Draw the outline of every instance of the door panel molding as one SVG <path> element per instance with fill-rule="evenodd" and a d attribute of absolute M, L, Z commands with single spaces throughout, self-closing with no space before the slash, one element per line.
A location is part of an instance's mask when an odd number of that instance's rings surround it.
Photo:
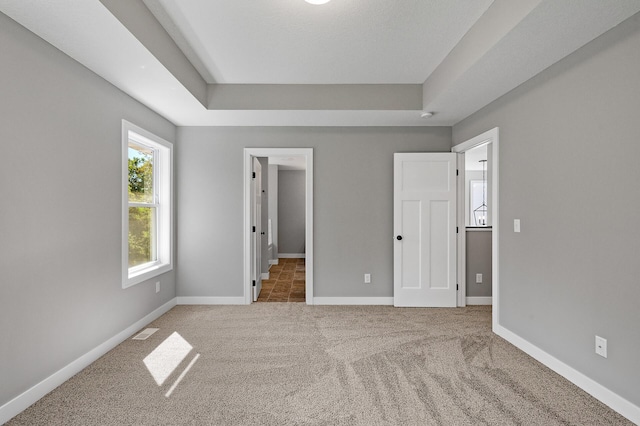
<path fill-rule="evenodd" d="M 452 153 L 395 153 L 394 161 L 394 306 L 430 307 L 455 307 L 457 303 L 456 274 L 456 224 L 457 184 L 456 179 L 457 155 Z"/>

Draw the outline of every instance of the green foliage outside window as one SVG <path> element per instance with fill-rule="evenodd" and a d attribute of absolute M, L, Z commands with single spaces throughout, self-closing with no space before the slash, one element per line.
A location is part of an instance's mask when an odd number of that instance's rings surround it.
<path fill-rule="evenodd" d="M 129 230 L 128 234 L 129 252 L 129 268 L 155 260 L 156 256 L 154 248 L 155 230 L 155 206 L 147 207 L 129 207 Z M 130 203 L 154 203 L 153 178 L 153 155 L 145 153 L 130 147 L 128 163 L 128 191 Z"/>

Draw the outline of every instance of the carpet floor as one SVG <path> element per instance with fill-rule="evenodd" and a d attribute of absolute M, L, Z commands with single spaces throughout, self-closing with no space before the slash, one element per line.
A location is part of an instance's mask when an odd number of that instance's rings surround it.
<path fill-rule="evenodd" d="M 124 342 L 13 419 L 7 425 L 500 425 L 631 425 L 627 420 L 491 332 L 491 307 L 475 306 L 456 309 L 423 309 L 380 306 L 310 306 L 300 303 L 266 303 L 247 306 L 177 306 L 148 326 L 160 329 L 147 340 Z"/>

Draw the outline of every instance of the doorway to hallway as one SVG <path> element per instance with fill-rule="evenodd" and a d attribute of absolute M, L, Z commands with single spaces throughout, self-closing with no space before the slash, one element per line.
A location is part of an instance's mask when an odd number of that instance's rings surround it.
<path fill-rule="evenodd" d="M 287 292 L 287 302 L 290 298 L 298 302 L 303 301 L 309 304 L 313 304 L 313 149 L 307 148 L 245 148 L 244 153 L 244 201 L 244 216 L 245 220 L 244 245 L 244 294 L 245 304 L 254 302 L 253 295 L 256 291 L 253 283 L 259 279 L 264 286 L 258 297 L 264 292 L 268 299 L 273 295 L 273 301 L 284 298 L 284 293 Z M 256 263 L 256 255 L 252 250 L 253 228 L 251 217 L 256 196 L 252 192 L 253 171 L 252 165 L 256 158 L 277 158 L 296 158 L 302 161 L 304 168 L 304 249 L 300 256 L 282 258 L 276 259 L 277 264 L 271 264 L 270 268 L 263 270 L 258 279 L 252 277 L 251 265 Z M 277 221 L 266 225 L 268 232 L 276 225 Z M 284 281 L 293 278 L 287 290 Z M 267 237 L 271 242 L 277 231 Z M 302 262 L 298 263 L 300 257 Z"/>
<path fill-rule="evenodd" d="M 493 329 L 496 330 L 499 320 L 499 193 L 499 130 L 497 127 L 490 130 L 453 147 L 451 151 L 459 154 L 459 167 L 464 178 L 465 153 L 483 145 L 487 145 L 487 180 L 486 187 L 489 194 L 486 201 L 488 207 L 486 216 L 491 228 L 491 296 Z M 467 274 L 466 249 L 466 232 L 458 233 L 458 276 L 460 288 L 458 306 L 466 306 L 466 278 Z M 465 193 L 465 179 L 459 179 L 459 204 L 464 205 L 467 209 L 458 209 L 458 226 L 462 229 L 466 229 L 465 213 L 469 206 Z M 469 221 L 473 219 L 473 212 L 467 212 L 470 216 Z"/>

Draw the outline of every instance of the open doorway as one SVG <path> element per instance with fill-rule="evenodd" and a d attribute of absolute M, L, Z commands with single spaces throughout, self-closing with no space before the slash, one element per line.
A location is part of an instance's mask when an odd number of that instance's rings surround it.
<path fill-rule="evenodd" d="M 492 305 L 492 238 L 491 202 L 490 173 L 492 168 L 488 157 L 492 150 L 492 144 L 488 142 L 472 148 L 464 153 L 464 179 L 465 183 L 464 196 L 464 204 L 460 207 L 464 209 L 465 219 L 465 225 L 463 233 L 465 240 L 465 305 Z"/>
<path fill-rule="evenodd" d="M 245 303 L 250 304 L 257 298 L 257 293 L 260 289 L 261 279 L 270 279 L 269 266 L 284 263 L 272 268 L 273 272 L 282 273 L 293 265 L 295 275 L 304 274 L 304 300 L 308 305 L 313 303 L 313 149 L 291 148 L 245 148 L 244 153 L 244 179 L 245 201 L 244 205 L 245 223 L 244 256 L 244 295 Z M 302 203 L 298 208 L 304 216 L 299 222 L 302 229 L 297 229 L 296 242 L 288 248 L 289 241 L 279 241 L 278 220 L 264 220 L 260 235 L 254 232 L 255 220 L 257 195 L 255 190 L 254 165 L 256 161 L 262 162 L 262 166 L 266 168 L 264 176 L 269 168 L 281 168 L 288 173 L 283 180 L 289 181 L 289 174 L 296 179 L 297 184 L 304 193 Z M 261 249 L 262 260 L 259 265 L 256 251 Z M 268 203 L 274 201 L 270 196 L 267 205 L 262 205 L 263 210 L 268 209 Z M 264 179 L 268 182 L 263 189 L 267 190 L 270 185 L 269 179 Z M 285 252 L 281 251 L 283 242 L 287 248 Z"/>
<path fill-rule="evenodd" d="M 498 152 L 498 127 L 484 133 L 453 147 L 452 151 L 459 154 L 458 166 L 461 177 L 458 188 L 458 204 L 465 207 L 458 209 L 458 227 L 461 231 L 458 235 L 458 280 L 460 288 L 458 306 L 464 306 L 468 304 L 493 304 L 492 319 L 494 330 L 498 322 L 499 310 L 498 300 L 499 296 L 499 244 L 498 175 L 499 171 Z M 490 296 L 478 296 L 475 291 L 488 290 L 486 273 L 474 271 L 488 262 L 486 250 L 490 250 L 490 291 Z M 469 268 L 469 261 L 472 261 L 473 269 Z M 467 253 L 470 248 L 474 253 Z"/>

